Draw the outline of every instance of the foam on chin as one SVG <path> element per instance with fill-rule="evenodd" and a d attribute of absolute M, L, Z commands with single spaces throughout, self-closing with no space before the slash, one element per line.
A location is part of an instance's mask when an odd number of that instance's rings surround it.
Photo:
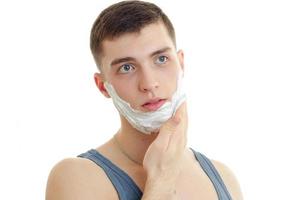
<path fill-rule="evenodd" d="M 169 101 L 165 102 L 158 110 L 149 112 L 141 112 L 143 111 L 133 109 L 130 104 L 119 97 L 114 88 L 110 83 L 106 82 L 105 81 L 104 85 L 107 91 L 112 98 L 114 104 L 117 109 L 121 115 L 125 117 L 130 124 L 135 128 L 141 132 L 146 134 L 150 134 L 153 132 L 157 132 L 163 123 L 173 116 L 180 105 L 186 100 L 186 96 L 183 90 L 182 79 L 182 74 L 181 70 L 177 79 L 177 88 L 172 97 L 171 102 Z"/>

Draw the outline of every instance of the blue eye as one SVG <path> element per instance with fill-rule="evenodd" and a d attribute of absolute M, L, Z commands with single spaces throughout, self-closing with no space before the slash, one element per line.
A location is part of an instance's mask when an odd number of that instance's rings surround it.
<path fill-rule="evenodd" d="M 165 56 L 160 56 L 158 57 L 156 62 L 159 64 L 163 64 L 169 59 Z"/>
<path fill-rule="evenodd" d="M 118 71 L 120 71 L 118 72 L 125 74 L 123 73 L 127 73 L 134 69 L 132 65 L 128 64 L 125 64 L 121 66 Z"/>

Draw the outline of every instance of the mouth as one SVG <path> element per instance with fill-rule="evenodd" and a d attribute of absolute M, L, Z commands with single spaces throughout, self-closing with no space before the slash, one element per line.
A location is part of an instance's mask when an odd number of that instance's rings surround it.
<path fill-rule="evenodd" d="M 142 107 L 146 108 L 149 111 L 155 111 L 159 109 L 166 101 L 166 99 L 155 99 L 151 100 L 142 105 Z"/>

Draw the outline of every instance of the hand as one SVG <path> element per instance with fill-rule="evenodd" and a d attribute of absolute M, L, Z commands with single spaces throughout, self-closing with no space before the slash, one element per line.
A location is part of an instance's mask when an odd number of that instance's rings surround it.
<path fill-rule="evenodd" d="M 187 113 L 186 102 L 184 102 L 177 110 L 174 116 L 164 123 L 160 129 L 157 137 L 152 143 L 149 147 L 144 157 L 143 164 L 144 169 L 147 171 L 147 179 L 153 180 L 158 179 L 163 182 L 174 183 L 180 172 L 183 161 L 183 157 L 187 142 L 187 126 L 188 122 Z"/>

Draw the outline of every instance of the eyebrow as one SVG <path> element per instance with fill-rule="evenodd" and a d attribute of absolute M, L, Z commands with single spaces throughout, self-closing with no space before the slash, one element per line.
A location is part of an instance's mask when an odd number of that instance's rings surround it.
<path fill-rule="evenodd" d="M 111 62 L 110 66 L 113 66 L 124 62 L 135 61 L 136 59 L 132 57 L 126 57 L 122 58 L 119 58 L 115 59 Z M 150 57 L 153 57 L 154 56 L 165 52 L 171 50 L 171 48 L 169 47 L 165 47 L 160 49 L 156 51 L 155 51 L 150 54 Z"/>

